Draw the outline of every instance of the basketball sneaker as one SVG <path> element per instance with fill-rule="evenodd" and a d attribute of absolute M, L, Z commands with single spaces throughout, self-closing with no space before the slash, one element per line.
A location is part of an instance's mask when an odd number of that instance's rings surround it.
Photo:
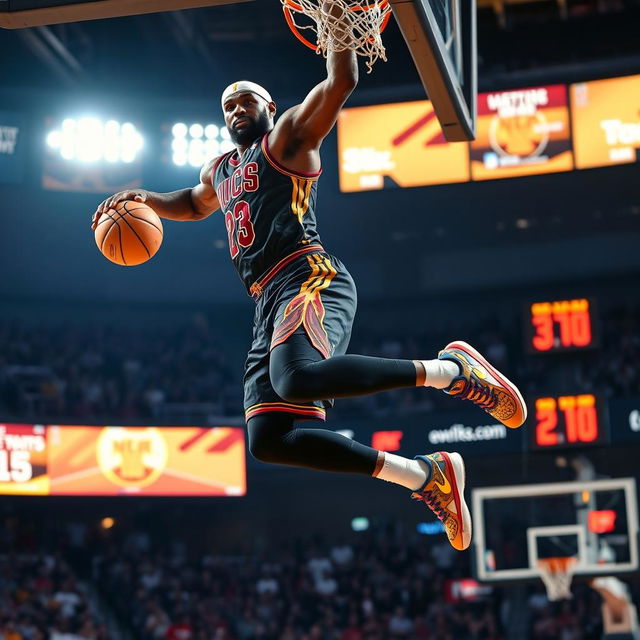
<path fill-rule="evenodd" d="M 481 354 L 464 341 L 455 341 L 446 346 L 438 355 L 438 359 L 455 361 L 460 367 L 460 373 L 444 391 L 450 395 L 465 400 L 471 401 L 508 427 L 513 428 L 518 428 L 524 423 L 527 417 L 527 410 L 524 400 L 517 387 L 487 361 Z"/>
<path fill-rule="evenodd" d="M 436 515 L 443 524 L 449 541 L 454 548 L 461 551 L 469 548 L 472 532 L 472 526 L 470 512 L 464 500 L 465 476 L 464 461 L 459 453 L 437 452 L 433 454 L 416 456 L 415 459 L 421 460 L 431 467 L 431 476 L 422 488 L 412 493 L 412 498 L 423 501 Z"/>

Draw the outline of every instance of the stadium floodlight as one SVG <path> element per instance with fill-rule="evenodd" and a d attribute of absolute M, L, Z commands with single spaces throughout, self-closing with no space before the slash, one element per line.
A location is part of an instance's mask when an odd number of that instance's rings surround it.
<path fill-rule="evenodd" d="M 204 132 L 206 138 L 209 139 L 215 139 L 217 138 L 219 133 L 219 129 L 216 125 L 212 124 L 210 124 L 205 127 Z"/>
<path fill-rule="evenodd" d="M 172 138 L 171 142 L 172 160 L 176 166 L 202 167 L 207 162 L 213 158 L 234 148 L 231 142 L 228 130 L 224 127 L 211 123 L 205 124 L 196 122 L 189 124 L 178 122 L 171 127 Z"/>
<path fill-rule="evenodd" d="M 213 139 L 209 139 L 206 143 L 206 152 L 209 157 L 213 157 L 218 155 L 220 151 L 220 144 L 218 140 Z"/>
<path fill-rule="evenodd" d="M 189 133 L 192 138 L 197 139 L 201 138 L 204 134 L 204 127 L 198 123 L 193 123 L 189 129 Z"/>
<path fill-rule="evenodd" d="M 59 153 L 62 158 L 69 161 L 73 160 L 84 163 L 95 163 L 103 160 L 110 163 L 121 162 L 129 163 L 134 162 L 138 154 L 144 145 L 143 137 L 134 125 L 128 122 L 121 124 L 114 120 L 102 121 L 95 117 L 82 117 L 77 119 L 71 118 L 65 118 L 58 129 L 51 130 L 46 136 L 46 144 L 53 151 Z"/>
<path fill-rule="evenodd" d="M 47 136 L 47 145 L 53 149 L 59 149 L 61 145 L 62 139 L 62 133 L 59 131 L 51 131 Z"/>
<path fill-rule="evenodd" d="M 173 155 L 173 163 L 178 166 L 183 166 L 187 164 L 187 160 L 188 160 L 186 152 L 175 152 Z"/>
<path fill-rule="evenodd" d="M 188 131 L 187 125 L 181 122 L 177 122 L 179 123 L 174 124 L 172 128 L 172 135 L 176 138 L 182 138 L 186 136 Z"/>

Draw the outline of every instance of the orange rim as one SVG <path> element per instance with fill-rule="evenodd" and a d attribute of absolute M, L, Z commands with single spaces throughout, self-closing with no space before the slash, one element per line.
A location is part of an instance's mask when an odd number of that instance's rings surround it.
<path fill-rule="evenodd" d="M 300 13 L 304 13 L 303 7 L 298 3 L 293 0 L 284 0 L 283 5 L 283 12 L 288 26 L 299 41 L 307 47 L 314 51 L 318 50 L 318 46 L 313 44 L 302 35 L 294 21 L 292 11 Z M 378 3 L 374 3 L 363 6 L 359 5 L 354 7 L 349 7 L 349 11 L 366 11 L 374 9 Z M 387 11 L 380 26 L 380 33 L 384 32 L 391 16 L 391 11 Z M 378 5 L 383 9 L 387 7 L 389 3 L 388 0 L 383 0 Z"/>
<path fill-rule="evenodd" d="M 291 9 L 288 5 L 287 1 L 287 5 L 283 5 L 283 10 L 285 17 L 285 19 L 290 29 L 299 41 L 306 46 L 312 50 L 317 51 L 318 47 L 307 40 L 299 31 L 295 23 L 291 14 Z"/>

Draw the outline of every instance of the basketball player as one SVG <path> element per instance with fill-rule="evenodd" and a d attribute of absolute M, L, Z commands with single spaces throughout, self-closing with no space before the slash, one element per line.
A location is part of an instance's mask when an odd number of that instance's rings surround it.
<path fill-rule="evenodd" d="M 637 611 L 631 599 L 628 586 L 615 576 L 602 576 L 591 580 L 590 586 L 602 596 L 603 640 L 640 640 L 640 633 Z"/>
<path fill-rule="evenodd" d="M 231 257 L 249 294 L 256 301 L 253 340 L 247 359 L 244 381 L 244 401 L 250 452 L 261 461 L 327 471 L 365 474 L 407 487 L 441 518 L 451 544 L 460 551 L 469 547 L 471 536 L 470 514 L 464 500 L 465 467 L 460 454 L 441 452 L 417 456 L 413 460 L 376 450 L 331 431 L 296 426 L 300 420 L 323 420 L 333 398 L 356 396 L 405 387 L 422 386 L 440 389 L 451 396 L 472 402 L 509 427 L 519 427 L 526 419 L 526 408 L 520 392 L 473 348 L 462 341 L 449 343 L 433 360 L 396 360 L 346 354 L 356 307 L 356 288 L 343 262 L 323 249 L 316 225 L 316 189 L 321 171 L 319 149 L 358 80 L 357 56 L 349 50 L 327 54 L 327 78 L 311 90 L 302 103 L 287 110 L 275 121 L 276 105 L 266 88 L 249 81 L 235 82 L 222 91 L 221 102 L 225 123 L 236 148 L 203 166 L 197 186 L 170 193 L 129 190 L 110 196 L 99 205 L 93 217 L 93 228 L 103 213 L 125 199 L 144 202 L 164 218 L 181 221 L 202 220 L 220 208 L 227 229 Z"/>

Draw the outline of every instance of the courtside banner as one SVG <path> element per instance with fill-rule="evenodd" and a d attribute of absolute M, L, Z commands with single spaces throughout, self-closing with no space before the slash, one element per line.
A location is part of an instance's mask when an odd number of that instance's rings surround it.
<path fill-rule="evenodd" d="M 572 170 L 574 165 L 572 150 L 566 88 L 563 84 L 506 91 L 483 93 L 478 95 L 477 137 L 470 145 L 471 165 L 471 176 L 473 180 L 482 180 L 524 176 Z"/>
<path fill-rule="evenodd" d="M 446 142 L 430 101 L 418 101 L 343 109 L 338 116 L 338 140 L 340 189 L 344 192 L 350 192 L 397 187 L 410 187 L 469 181 L 468 144 Z"/>
<path fill-rule="evenodd" d="M 575 84 L 571 86 L 571 103 L 576 167 L 580 169 L 618 164 L 637 162 L 640 158 L 640 75 Z"/>
<path fill-rule="evenodd" d="M 245 446 L 243 429 L 228 427 L 203 428 L 199 427 L 152 427 L 0 425 L 0 494 L 68 495 L 241 496 L 246 492 Z"/>
<path fill-rule="evenodd" d="M 411 457 L 419 453 L 429 453 L 442 450 L 449 451 L 457 451 L 465 455 L 487 455 L 517 453 L 523 452 L 526 446 L 525 435 L 526 429 L 510 429 L 488 415 L 478 411 L 465 412 L 429 414 L 425 416 L 404 416 L 393 419 L 372 419 L 365 422 L 355 421 L 329 421 L 328 428 L 379 450 L 388 451 Z"/>

